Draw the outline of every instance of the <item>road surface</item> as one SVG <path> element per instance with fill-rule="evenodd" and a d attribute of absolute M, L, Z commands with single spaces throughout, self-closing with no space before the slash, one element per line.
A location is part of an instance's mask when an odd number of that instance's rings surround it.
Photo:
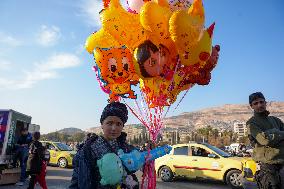
<path fill-rule="evenodd" d="M 158 179 L 157 182 L 157 189 L 210 189 L 227 189 L 231 188 L 227 186 L 224 183 L 215 181 L 201 180 L 192 180 L 178 179 L 177 181 L 165 183 Z M 72 174 L 73 169 L 64 169 L 56 167 L 52 167 L 48 166 L 47 171 L 46 182 L 47 180 L 48 189 L 65 189 L 69 186 Z M 26 183 L 25 186 L 18 186 L 12 185 L 0 186 L 0 189 L 23 189 L 27 188 L 28 183 Z M 35 189 L 40 189 L 40 187 L 36 185 Z M 139 172 L 138 175 L 139 177 Z"/>

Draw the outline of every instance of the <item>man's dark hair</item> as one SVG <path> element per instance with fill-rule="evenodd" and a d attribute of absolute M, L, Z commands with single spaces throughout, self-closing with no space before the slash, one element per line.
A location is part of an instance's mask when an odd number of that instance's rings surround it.
<path fill-rule="evenodd" d="M 249 95 L 249 104 L 251 105 L 253 101 L 259 98 L 261 98 L 265 100 L 265 99 L 264 95 L 260 92 L 254 92 L 256 93 L 251 93 L 253 94 Z"/>
<path fill-rule="evenodd" d="M 155 53 L 155 52 L 159 51 L 158 47 L 149 40 L 147 40 L 145 41 L 137 47 L 136 54 L 136 59 L 139 65 L 140 71 L 142 76 L 145 77 L 151 77 L 145 69 L 144 64 L 144 63 L 151 55 L 150 50 Z"/>
<path fill-rule="evenodd" d="M 39 140 L 40 138 L 40 132 L 35 132 L 33 133 L 33 137 L 35 140 Z"/>
<path fill-rule="evenodd" d="M 29 130 L 25 127 L 24 126 L 21 130 L 21 134 L 22 133 L 26 131 L 27 131 Z"/>

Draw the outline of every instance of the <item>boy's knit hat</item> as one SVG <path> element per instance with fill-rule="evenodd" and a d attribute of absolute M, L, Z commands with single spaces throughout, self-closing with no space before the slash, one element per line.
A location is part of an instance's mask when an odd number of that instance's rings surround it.
<path fill-rule="evenodd" d="M 100 120 L 101 124 L 102 124 L 105 119 L 109 116 L 115 116 L 119 117 L 124 124 L 127 122 L 128 118 L 128 111 L 126 105 L 122 103 L 118 102 L 111 102 L 113 103 L 109 103 L 104 109 L 101 116 Z"/>

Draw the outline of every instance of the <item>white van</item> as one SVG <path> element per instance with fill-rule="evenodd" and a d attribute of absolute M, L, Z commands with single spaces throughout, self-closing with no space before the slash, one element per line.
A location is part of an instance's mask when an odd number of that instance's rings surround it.
<path fill-rule="evenodd" d="M 233 152 L 238 153 L 239 152 L 239 148 L 240 144 L 238 143 L 232 143 L 230 146 L 231 151 L 235 151 Z"/>
<path fill-rule="evenodd" d="M 15 183 L 19 180 L 20 176 L 20 167 L 13 168 L 12 163 L 13 158 L 15 154 L 15 144 L 18 139 L 20 136 L 21 130 L 24 128 L 28 128 L 31 122 L 32 117 L 18 112 L 10 109 L 0 109 L 0 185 L 6 184 L 10 184 Z"/>

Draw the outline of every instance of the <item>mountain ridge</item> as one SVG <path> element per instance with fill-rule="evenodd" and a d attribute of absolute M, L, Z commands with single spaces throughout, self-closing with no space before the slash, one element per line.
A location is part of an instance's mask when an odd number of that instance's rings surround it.
<path fill-rule="evenodd" d="M 228 129 L 233 130 L 233 124 L 237 122 L 245 122 L 253 115 L 253 111 L 248 104 L 226 104 L 225 105 L 216 107 L 212 107 L 192 112 L 184 112 L 176 116 L 168 117 L 164 121 L 165 128 L 184 129 L 195 130 L 204 127 L 209 126 L 209 125 L 220 130 L 224 129 Z M 273 115 L 280 118 L 280 119 L 284 120 L 284 102 L 268 102 L 267 108 L 270 112 L 272 116 Z"/>
<path fill-rule="evenodd" d="M 78 128 L 74 127 L 66 127 L 68 128 L 63 128 L 63 129 L 56 131 L 63 134 L 72 135 L 76 134 L 77 133 L 84 133 L 84 131 Z"/>
<path fill-rule="evenodd" d="M 225 104 L 225 105 L 207 108 L 196 111 L 188 112 L 184 112 L 178 115 L 168 117 L 164 119 L 164 130 L 167 131 L 175 130 L 188 131 L 193 131 L 207 126 L 211 126 L 220 130 L 232 130 L 234 123 L 238 123 L 242 122 L 244 123 L 253 115 L 253 111 L 248 104 Z M 268 102 L 267 108 L 271 114 L 283 120 L 284 122 L 284 102 L 276 102 Z M 145 127 L 138 123 L 139 124 L 128 124 L 124 127 L 124 131 L 131 134 L 138 134 L 144 130 L 145 130 Z M 101 127 L 92 127 L 84 131 L 74 127 L 61 129 L 59 132 L 68 133 L 68 129 L 77 132 L 93 132 L 98 133 L 102 132 Z M 70 130 L 69 133 L 73 133 Z"/>

